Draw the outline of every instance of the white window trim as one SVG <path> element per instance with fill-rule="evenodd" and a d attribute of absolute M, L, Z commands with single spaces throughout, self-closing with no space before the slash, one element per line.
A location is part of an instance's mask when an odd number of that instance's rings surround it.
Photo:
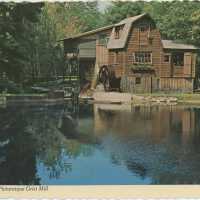
<path fill-rule="evenodd" d="M 135 57 L 135 53 L 140 53 L 139 50 L 138 52 L 134 52 L 133 55 L 133 64 L 152 64 L 152 52 L 146 51 L 148 52 L 142 51 L 140 52 L 143 53 L 150 53 L 150 62 L 136 62 Z"/>
<path fill-rule="evenodd" d="M 171 63 L 171 54 L 167 53 L 164 53 L 163 58 L 163 62 L 166 63 Z M 164 60 L 165 56 L 169 56 L 169 61 L 168 62 Z"/>

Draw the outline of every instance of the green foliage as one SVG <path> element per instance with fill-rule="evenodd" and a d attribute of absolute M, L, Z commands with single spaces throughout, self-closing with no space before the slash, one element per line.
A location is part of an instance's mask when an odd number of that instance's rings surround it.
<path fill-rule="evenodd" d="M 60 46 L 57 42 L 58 39 L 56 29 L 56 22 L 50 14 L 48 9 L 49 9 L 47 5 L 45 5 L 42 10 L 38 18 L 39 19 L 38 23 L 34 25 L 32 30 L 33 32 L 34 37 L 32 41 L 33 44 L 29 50 L 31 52 L 30 55 L 29 60 L 30 58 L 30 64 L 27 69 L 27 74 L 30 74 L 29 75 L 28 79 L 32 78 L 33 81 L 38 81 L 36 80 L 42 77 L 43 77 L 47 79 L 51 77 L 55 77 L 56 76 L 60 73 L 62 72 L 63 61 L 63 57 L 62 46 Z"/>
<path fill-rule="evenodd" d="M 192 27 L 193 38 L 198 45 L 200 45 L 200 8 L 194 12 L 191 16 L 191 21 L 193 26 Z"/>
<path fill-rule="evenodd" d="M 119 22 L 121 20 L 129 16 L 134 16 L 143 13 L 149 13 L 155 21 L 157 25 L 161 32 L 162 37 L 165 39 L 179 40 L 188 43 L 192 43 L 196 45 L 200 45 L 199 39 L 200 35 L 200 1 L 187 1 L 189 0 L 180 1 L 174 0 L 176 1 L 153 1 L 147 2 L 141 1 L 123 2 L 119 1 L 113 2 L 112 6 L 108 8 L 105 14 L 106 22 L 107 24 Z"/>
<path fill-rule="evenodd" d="M 138 15 L 142 13 L 142 7 L 144 6 L 144 2 L 142 1 L 130 2 L 132 1 L 121 2 L 123 1 L 116 1 L 114 2 L 113 2 L 112 6 L 108 8 L 105 12 L 105 19 L 106 23 L 111 24 L 116 23 L 123 19 L 127 17 Z"/>
<path fill-rule="evenodd" d="M 123 19 L 129 16 L 134 16 L 143 13 L 148 13 L 153 18 L 157 25 L 161 33 L 162 39 L 168 39 L 175 40 L 186 43 L 193 44 L 200 47 L 200 1 L 190 1 L 186 0 L 182 1 L 174 0 L 172 1 L 152 1 L 148 2 L 142 1 L 126 1 L 128 2 L 115 1 L 105 12 L 104 16 L 105 20 L 105 24 L 110 24 L 118 22 Z M 200 54 L 197 59 L 198 70 L 200 67 Z"/>
<path fill-rule="evenodd" d="M 16 93 L 21 92 L 19 85 L 15 84 L 13 81 L 5 80 L 0 80 L 0 93 Z"/>
<path fill-rule="evenodd" d="M 23 79 L 23 69 L 26 65 L 28 61 L 28 55 L 26 49 L 32 37 L 28 32 L 30 24 L 37 22 L 37 15 L 40 11 L 42 4 L 38 3 L 33 4 L 31 3 L 24 3 L 20 4 L 14 3 L 5 3 L 1 2 L 0 5 L 0 63 L 0 72 L 6 72 L 9 77 L 13 80 L 18 82 Z"/>
<path fill-rule="evenodd" d="M 81 2 L 69 2 L 65 4 L 68 9 L 68 17 L 72 19 L 77 19 L 77 24 L 79 28 L 79 31 L 84 32 L 84 31 L 88 31 L 92 29 L 94 29 L 102 25 L 101 22 L 101 15 L 99 11 L 98 12 L 97 1 L 89 2 L 83 2 L 79 1 Z"/>
<path fill-rule="evenodd" d="M 135 65 L 131 65 L 130 68 L 134 70 L 152 70 L 153 69 L 152 65 L 146 64 L 133 64 Z"/>
<path fill-rule="evenodd" d="M 0 73 L 6 72 L 10 80 L 26 85 L 41 80 L 53 79 L 58 76 L 65 74 L 64 69 L 64 62 L 62 41 L 59 44 L 58 40 L 100 27 L 118 22 L 124 18 L 137 15 L 145 12 L 150 14 L 155 21 L 161 33 L 163 39 L 168 39 L 179 40 L 182 42 L 191 43 L 200 47 L 200 1 L 187 1 L 189 0 L 179 1 L 174 1 L 128 1 L 124 2 L 118 1 L 114 1 L 104 12 L 100 12 L 97 1 L 85 2 L 73 2 L 75 1 L 60 3 L 11 3 L 0 3 Z"/>

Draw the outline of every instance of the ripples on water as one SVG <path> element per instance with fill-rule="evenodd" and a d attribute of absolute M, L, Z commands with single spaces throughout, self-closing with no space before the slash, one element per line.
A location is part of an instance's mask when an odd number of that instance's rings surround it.
<path fill-rule="evenodd" d="M 56 106 L 8 106 L 5 108 L 0 108 L 0 184 L 81 184 L 189 184 L 200 184 L 200 109 L 196 107 L 174 106 L 146 106 L 112 105 L 80 105 L 79 112 L 75 115 L 71 113 L 70 105 L 65 105 Z"/>

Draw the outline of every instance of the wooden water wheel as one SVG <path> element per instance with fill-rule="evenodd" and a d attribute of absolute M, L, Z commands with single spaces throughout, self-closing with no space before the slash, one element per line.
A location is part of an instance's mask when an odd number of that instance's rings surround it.
<path fill-rule="evenodd" d="M 105 91 L 109 91 L 110 87 L 110 82 L 109 78 L 110 80 L 110 75 L 108 67 L 105 65 L 104 65 L 100 68 L 98 78 L 99 82 L 103 84 L 104 86 Z"/>
<path fill-rule="evenodd" d="M 105 91 L 120 91 L 120 85 L 121 77 L 118 78 L 116 77 L 114 69 L 105 65 L 104 65 L 100 68 L 99 73 L 99 82 L 103 84 L 104 86 Z"/>

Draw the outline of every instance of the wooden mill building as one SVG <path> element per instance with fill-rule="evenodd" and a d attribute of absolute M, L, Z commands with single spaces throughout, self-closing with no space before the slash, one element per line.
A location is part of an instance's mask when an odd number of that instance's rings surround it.
<path fill-rule="evenodd" d="M 64 39 L 64 45 L 66 62 L 72 66 L 78 63 L 80 71 L 81 78 L 90 81 L 95 78 L 98 72 L 102 66 L 107 66 L 110 70 L 114 72 L 114 76 L 120 81 L 119 87 L 122 92 L 145 93 L 160 91 L 169 91 L 192 92 L 194 89 L 194 81 L 196 77 L 196 59 L 198 48 L 192 45 L 181 44 L 170 40 L 163 40 L 159 31 L 153 19 L 147 14 L 142 14 L 140 15 L 124 19 L 118 23 L 80 34 L 76 36 Z"/>

